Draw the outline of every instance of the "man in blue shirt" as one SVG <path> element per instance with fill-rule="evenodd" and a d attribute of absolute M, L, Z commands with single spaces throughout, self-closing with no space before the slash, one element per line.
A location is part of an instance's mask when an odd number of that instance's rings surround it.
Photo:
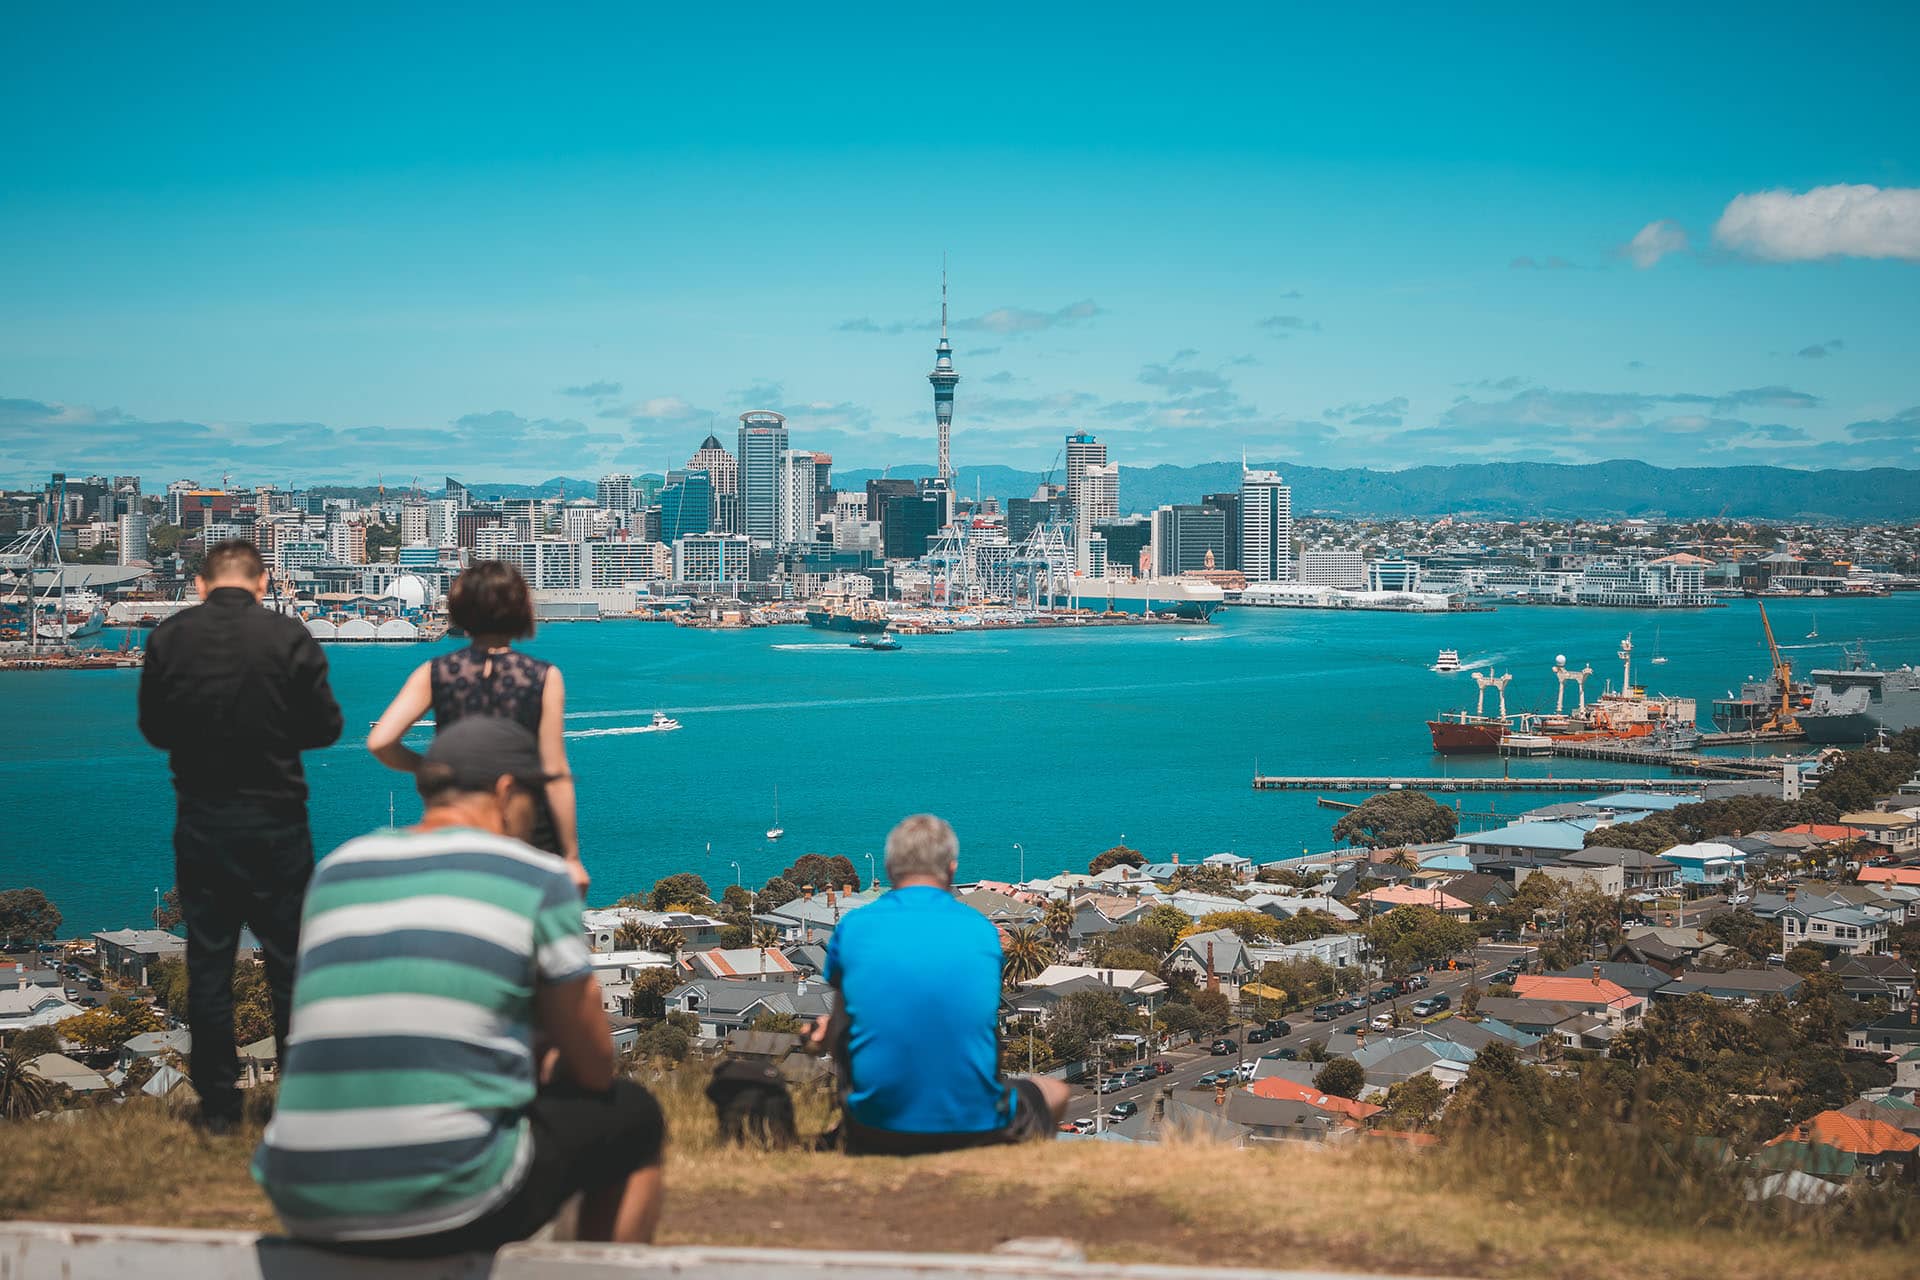
<path fill-rule="evenodd" d="M 888 836 L 885 858 L 891 892 L 840 921 L 828 944 L 826 977 L 839 994 L 834 1025 L 844 1031 L 845 1149 L 854 1154 L 911 1154 L 1052 1137 L 1066 1108 L 1070 1090 L 1058 1079 L 1000 1077 L 997 1030 L 1003 962 L 1000 934 L 991 923 L 952 894 L 958 843 L 950 824 L 929 814 L 906 818 Z M 827 1024 L 814 1030 L 816 1043 L 829 1038 Z"/>

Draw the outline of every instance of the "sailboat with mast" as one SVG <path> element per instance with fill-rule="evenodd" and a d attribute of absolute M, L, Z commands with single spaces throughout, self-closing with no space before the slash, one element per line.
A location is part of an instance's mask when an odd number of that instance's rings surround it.
<path fill-rule="evenodd" d="M 784 829 L 780 824 L 779 813 L 778 790 L 776 785 L 774 792 L 774 815 L 773 824 L 766 832 L 766 839 L 770 841 L 776 841 L 783 837 Z"/>
<path fill-rule="evenodd" d="M 1819 634 L 1816 608 L 1813 612 L 1810 630 L 1806 634 L 1806 639 L 1813 640 L 1819 638 Z"/>
<path fill-rule="evenodd" d="M 1651 659 L 1651 665 L 1665 665 L 1668 661 L 1661 648 L 1660 628 L 1656 626 L 1655 654 Z"/>

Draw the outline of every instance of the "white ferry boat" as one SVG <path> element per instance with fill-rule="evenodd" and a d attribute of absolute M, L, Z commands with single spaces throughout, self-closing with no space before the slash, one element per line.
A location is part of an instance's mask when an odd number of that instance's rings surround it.
<path fill-rule="evenodd" d="M 1430 670 L 1436 673 L 1456 673 L 1463 670 L 1458 651 L 1454 649 L 1440 649 L 1436 661 L 1430 666 Z"/>
<path fill-rule="evenodd" d="M 649 726 L 650 730 L 657 732 L 675 731 L 683 728 L 682 723 L 676 719 L 668 716 L 662 712 L 656 711 L 652 716 Z"/>

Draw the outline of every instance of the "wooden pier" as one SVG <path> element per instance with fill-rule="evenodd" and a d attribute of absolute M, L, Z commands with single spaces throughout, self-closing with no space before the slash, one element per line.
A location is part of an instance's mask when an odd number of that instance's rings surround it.
<path fill-rule="evenodd" d="M 1636 791 L 1664 794 L 1691 794 L 1699 790 L 1700 782 L 1686 779 L 1633 777 L 1463 776 L 1420 777 L 1379 775 L 1331 776 L 1288 776 L 1256 775 L 1252 780 L 1252 789 L 1348 792 L 1385 792 L 1401 790 L 1431 792 L 1600 792 Z"/>

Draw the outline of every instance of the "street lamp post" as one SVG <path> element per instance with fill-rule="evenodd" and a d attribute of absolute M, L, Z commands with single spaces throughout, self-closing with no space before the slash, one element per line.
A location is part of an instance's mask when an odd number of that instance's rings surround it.
<path fill-rule="evenodd" d="M 740 864 L 736 861 L 730 860 L 729 864 L 733 869 L 735 873 L 735 886 L 741 885 L 741 869 Z"/>
<path fill-rule="evenodd" d="M 1019 853 L 1019 879 L 1021 884 L 1024 885 L 1025 878 L 1024 873 L 1024 846 L 1018 842 L 1013 842 L 1013 848 Z"/>
<path fill-rule="evenodd" d="M 869 864 L 869 869 L 868 888 L 872 889 L 877 887 L 877 874 L 875 870 L 875 863 L 874 856 L 869 852 L 864 855 Z"/>

